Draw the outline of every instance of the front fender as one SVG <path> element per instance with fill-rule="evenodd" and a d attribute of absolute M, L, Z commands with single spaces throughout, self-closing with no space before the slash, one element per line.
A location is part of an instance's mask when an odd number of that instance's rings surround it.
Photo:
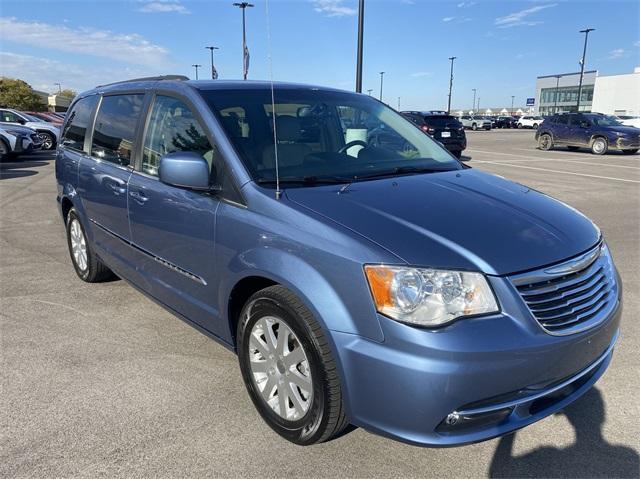
<path fill-rule="evenodd" d="M 322 274 L 317 268 L 289 252 L 267 246 L 261 246 L 241 253 L 234 257 L 228 265 L 229 274 L 225 275 L 219 289 L 219 304 L 227 305 L 233 287 L 244 278 L 255 276 L 264 277 L 285 287 L 297 295 L 314 315 L 325 331 L 336 331 L 363 336 L 376 341 L 383 341 L 383 335 L 367 285 L 362 268 L 346 266 L 330 278 Z M 231 325 L 228 308 L 222 308 L 227 324 Z M 233 331 L 229 331 L 229 337 L 233 337 Z"/>

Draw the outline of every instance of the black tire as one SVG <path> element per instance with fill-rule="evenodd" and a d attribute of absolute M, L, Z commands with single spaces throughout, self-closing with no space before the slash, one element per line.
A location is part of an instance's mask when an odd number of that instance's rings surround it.
<path fill-rule="evenodd" d="M 10 147 L 4 139 L 0 138 L 0 161 L 2 161 L 10 158 L 11 156 L 11 149 Z"/>
<path fill-rule="evenodd" d="M 461 159 L 462 155 L 462 151 L 458 150 L 457 151 L 453 151 L 451 152 L 457 159 Z"/>
<path fill-rule="evenodd" d="M 39 135 L 43 142 L 42 150 L 50 150 L 55 149 L 56 145 L 55 137 L 50 132 L 44 131 L 38 131 L 38 135 Z"/>
<path fill-rule="evenodd" d="M 517 126 L 518 129 L 522 129 L 523 127 L 524 126 L 520 123 L 518 123 Z"/>
<path fill-rule="evenodd" d="M 577 151 L 581 148 L 577 146 L 567 146 L 567 149 L 570 151 Z"/>
<path fill-rule="evenodd" d="M 93 251 L 90 243 L 87 238 L 84 227 L 73 207 L 69 212 L 67 217 L 66 232 L 70 257 L 75 270 L 79 278 L 84 281 L 90 283 L 100 282 L 113 277 L 111 270 L 99 260 Z M 72 225 L 76 221 L 83 235 L 86 247 L 86 265 L 83 269 L 77 262 L 73 252 L 71 233 Z"/>
<path fill-rule="evenodd" d="M 591 152 L 596 155 L 603 155 L 607 153 L 608 149 L 608 143 L 605 137 L 597 137 L 592 140 L 591 145 Z"/>
<path fill-rule="evenodd" d="M 241 313 L 237 329 L 239 363 L 245 385 L 254 405 L 267 424 L 282 437 L 298 445 L 310 445 L 326 441 L 340 434 L 348 425 L 342 400 L 342 392 L 336 364 L 324 332 L 310 311 L 292 292 L 281 286 L 277 285 L 262 290 L 256 293 L 248 300 Z M 250 340 L 252 329 L 259 320 L 268 316 L 274 317 L 283 322 L 294 332 L 306 355 L 312 383 L 311 403 L 305 414 L 297 420 L 289 420 L 282 417 L 273 410 L 262 397 L 254 380 L 250 362 Z"/>
<path fill-rule="evenodd" d="M 622 150 L 622 153 L 625 155 L 633 155 L 635 154 L 640 150 L 636 149 L 632 149 L 628 150 Z"/>
<path fill-rule="evenodd" d="M 473 123 L 471 128 L 472 128 L 473 131 L 476 131 L 477 129 L 477 124 L 475 123 Z"/>
<path fill-rule="evenodd" d="M 538 147 L 540 150 L 547 151 L 552 149 L 553 147 L 553 141 L 552 136 L 548 133 L 544 133 L 539 136 L 538 141 Z"/>

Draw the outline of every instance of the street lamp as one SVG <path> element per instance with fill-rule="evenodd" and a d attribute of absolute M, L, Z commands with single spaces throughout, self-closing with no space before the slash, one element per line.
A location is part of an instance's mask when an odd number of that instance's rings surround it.
<path fill-rule="evenodd" d="M 476 94 L 477 90 L 474 88 L 473 90 L 472 88 L 473 93 L 473 97 L 472 110 L 475 110 L 476 98 Z"/>
<path fill-rule="evenodd" d="M 192 68 L 193 66 L 195 69 L 195 79 L 198 80 L 198 69 L 203 66 L 200 64 L 192 64 Z"/>
<path fill-rule="evenodd" d="M 401 96 L 397 97 L 397 102 L 398 100 L 397 104 L 398 106 L 397 105 L 397 110 L 400 111 L 401 102 L 400 104 L 401 97 L 399 97 Z"/>
<path fill-rule="evenodd" d="M 211 58 L 211 76 L 214 81 L 218 78 L 218 74 L 214 66 L 214 50 L 218 50 L 219 48 L 220 47 L 212 46 L 208 46 L 204 48 L 210 50 Z"/>
<path fill-rule="evenodd" d="M 380 76 L 380 91 L 379 100 L 382 101 L 383 97 L 383 77 L 385 73 L 386 72 L 383 71 L 379 72 Z"/>
<path fill-rule="evenodd" d="M 450 62 L 451 60 L 450 82 L 449 89 L 448 102 L 448 106 L 447 113 L 450 114 L 451 104 L 452 87 L 453 77 L 453 68 L 454 60 L 458 57 L 452 56 L 454 57 L 449 57 Z"/>
<path fill-rule="evenodd" d="M 511 98 L 511 116 L 514 116 L 514 100 L 515 96 L 512 95 Z"/>
<path fill-rule="evenodd" d="M 480 113 L 480 106 L 479 108 L 480 102 L 480 98 L 478 95 L 477 106 L 477 112 Z"/>
<path fill-rule="evenodd" d="M 581 70 L 580 75 L 578 95 L 577 104 L 577 111 L 579 112 L 583 79 L 585 63 L 587 45 L 588 37 L 589 32 L 596 30 L 592 28 L 586 28 L 588 29 L 581 30 L 580 33 L 585 33 L 584 47 L 583 52 L 581 63 Z"/>
<path fill-rule="evenodd" d="M 372 91 L 374 90 L 372 89 L 368 89 L 367 91 L 369 96 L 371 96 Z"/>
<path fill-rule="evenodd" d="M 58 86 L 59 93 L 58 91 L 59 95 L 60 94 L 62 90 L 61 88 L 61 84 L 59 83 L 54 83 L 54 85 Z"/>
<path fill-rule="evenodd" d="M 556 75 L 556 86 L 554 96 L 554 109 L 553 113 L 556 114 L 557 112 L 558 93 L 559 91 L 559 81 L 561 77 L 561 75 Z"/>
<path fill-rule="evenodd" d="M 356 81 L 356 92 L 361 94 L 362 90 L 362 70 L 363 48 L 363 39 L 364 17 L 364 0 L 359 0 L 358 21 L 358 33 L 357 56 Z"/>
<path fill-rule="evenodd" d="M 243 79 L 247 80 L 248 71 L 249 65 L 249 54 L 246 42 L 246 29 L 245 12 L 246 8 L 254 7 L 254 5 L 250 3 L 246 2 L 241 2 L 237 3 L 233 3 L 233 5 L 239 7 L 242 11 L 242 27 L 243 49 Z"/>

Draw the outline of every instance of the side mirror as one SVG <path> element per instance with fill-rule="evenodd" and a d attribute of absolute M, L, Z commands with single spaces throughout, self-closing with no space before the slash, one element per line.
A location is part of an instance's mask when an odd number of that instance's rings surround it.
<path fill-rule="evenodd" d="M 18 123 L 22 125 L 25 125 L 27 121 L 22 118 L 18 118 L 17 120 L 17 124 Z"/>
<path fill-rule="evenodd" d="M 210 190 L 210 176 L 208 162 L 199 153 L 181 151 L 167 154 L 160 159 L 159 172 L 159 178 L 161 182 L 169 185 L 196 190 Z"/>

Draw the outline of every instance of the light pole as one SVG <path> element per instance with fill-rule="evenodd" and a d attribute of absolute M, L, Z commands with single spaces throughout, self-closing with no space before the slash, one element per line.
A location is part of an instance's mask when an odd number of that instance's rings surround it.
<path fill-rule="evenodd" d="M 367 91 L 369 96 L 371 96 L 372 91 L 374 90 L 372 89 L 368 89 Z"/>
<path fill-rule="evenodd" d="M 246 27 L 245 14 L 246 8 L 254 7 L 254 5 L 250 3 L 246 2 L 241 2 L 237 3 L 233 3 L 233 5 L 239 7 L 242 11 L 242 28 L 243 50 L 243 79 L 247 80 L 248 71 L 249 65 L 249 54 L 246 42 Z"/>
<path fill-rule="evenodd" d="M 401 104 L 400 99 L 401 101 L 401 97 L 397 97 L 397 110 L 400 111 Z"/>
<path fill-rule="evenodd" d="M 448 102 L 448 106 L 447 113 L 450 114 L 451 104 L 452 87 L 453 77 L 453 70 L 454 60 L 458 57 L 452 56 L 454 57 L 449 57 L 450 62 L 451 60 L 450 82 L 449 89 Z"/>
<path fill-rule="evenodd" d="M 476 98 L 476 94 L 477 90 L 474 88 L 473 90 L 472 88 L 473 93 L 473 97 L 472 110 L 475 110 Z"/>
<path fill-rule="evenodd" d="M 379 100 L 382 101 L 383 97 L 383 77 L 385 73 L 386 72 L 382 71 L 378 74 L 380 74 L 380 91 Z"/>
<path fill-rule="evenodd" d="M 58 86 L 58 91 L 59 89 L 58 93 L 60 94 L 62 90 L 61 88 L 61 84 L 59 83 L 54 83 L 54 85 Z"/>
<path fill-rule="evenodd" d="M 192 68 L 193 66 L 195 69 L 195 79 L 198 80 L 198 69 L 203 66 L 200 64 L 192 64 Z"/>
<path fill-rule="evenodd" d="M 211 62 L 211 76 L 213 80 L 217 79 L 218 78 L 218 74 L 214 66 L 214 50 L 218 50 L 219 48 L 220 47 L 212 46 L 208 46 L 204 48 L 210 50 Z"/>
<path fill-rule="evenodd" d="M 358 32 L 357 55 L 356 80 L 356 92 L 361 94 L 362 90 L 362 71 L 363 49 L 363 39 L 364 17 L 364 0 L 359 0 L 358 21 Z"/>
<path fill-rule="evenodd" d="M 586 54 L 588 37 L 589 32 L 596 30 L 592 28 L 586 28 L 588 29 L 581 30 L 580 33 L 585 33 L 584 47 L 583 52 L 581 63 L 581 70 L 580 75 L 578 95 L 577 104 L 577 111 L 579 112 L 583 79 L 585 63 Z"/>
<path fill-rule="evenodd" d="M 480 106 L 479 108 L 480 102 L 480 98 L 478 95 L 477 106 L 477 112 L 480 113 Z"/>
<path fill-rule="evenodd" d="M 511 116 L 514 116 L 514 100 L 515 96 L 512 95 L 511 98 Z"/>
<path fill-rule="evenodd" d="M 556 114 L 557 112 L 558 93 L 559 89 L 559 81 L 561 77 L 561 75 L 556 75 L 556 86 L 554 94 L 554 109 L 553 113 Z"/>

